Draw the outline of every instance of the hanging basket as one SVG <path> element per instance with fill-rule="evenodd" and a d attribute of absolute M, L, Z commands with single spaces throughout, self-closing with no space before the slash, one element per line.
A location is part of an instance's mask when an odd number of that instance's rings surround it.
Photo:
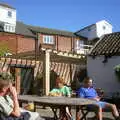
<path fill-rule="evenodd" d="M 118 66 L 117 64 L 114 68 L 114 69 L 116 73 L 120 73 L 120 63 Z"/>
<path fill-rule="evenodd" d="M 120 81 L 120 63 L 118 66 L 117 64 L 114 68 L 116 75 L 119 81 Z"/>

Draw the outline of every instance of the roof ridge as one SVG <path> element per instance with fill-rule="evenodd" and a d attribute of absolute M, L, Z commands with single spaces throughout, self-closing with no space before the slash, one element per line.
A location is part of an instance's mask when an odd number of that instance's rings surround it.
<path fill-rule="evenodd" d="M 23 23 L 24 24 L 28 26 L 38 28 L 45 29 L 58 31 L 65 32 L 74 33 L 74 32 L 66 30 L 62 30 L 54 28 L 40 27 L 42 26 L 31 25 Z"/>
<path fill-rule="evenodd" d="M 74 37 L 75 36 L 74 32 L 67 31 L 55 29 L 48 28 L 37 26 L 27 24 L 22 21 L 16 21 L 19 23 L 24 25 L 22 26 L 24 26 L 28 29 L 32 31 L 40 33 L 50 34 L 53 35 L 51 34 L 58 35 L 69 36 L 73 37 L 72 36 Z"/>
<path fill-rule="evenodd" d="M 0 6 L 7 7 L 8 8 L 15 9 L 15 8 L 8 4 L 4 2 L 0 2 Z"/>
<path fill-rule="evenodd" d="M 116 34 L 120 33 L 120 32 L 113 32 L 111 33 L 105 34 L 105 36 L 109 35 Z"/>

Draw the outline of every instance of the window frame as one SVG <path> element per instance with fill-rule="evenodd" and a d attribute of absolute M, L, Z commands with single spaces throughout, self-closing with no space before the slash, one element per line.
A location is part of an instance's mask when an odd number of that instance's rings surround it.
<path fill-rule="evenodd" d="M 85 46 L 84 40 L 76 40 L 75 49 L 77 50 L 84 49 L 84 44 Z M 82 45 L 83 45 L 83 46 L 82 47 Z"/>
<path fill-rule="evenodd" d="M 48 35 L 43 35 L 43 43 L 46 44 L 52 44 L 50 45 L 54 44 L 54 36 Z"/>
<path fill-rule="evenodd" d="M 8 11 L 7 14 L 8 17 L 11 18 L 12 18 L 12 11 Z"/>

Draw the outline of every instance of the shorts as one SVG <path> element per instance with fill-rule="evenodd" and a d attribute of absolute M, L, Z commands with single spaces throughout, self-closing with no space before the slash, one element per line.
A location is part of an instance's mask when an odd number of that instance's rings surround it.
<path fill-rule="evenodd" d="M 105 108 L 105 107 L 107 103 L 106 102 L 98 101 L 96 103 L 99 107 L 104 108 Z"/>
<path fill-rule="evenodd" d="M 95 104 L 102 108 L 103 109 L 104 109 L 107 103 L 107 102 L 98 101 L 97 100 Z M 93 109 L 95 105 L 88 105 L 87 107 L 91 109 L 92 108 Z"/>

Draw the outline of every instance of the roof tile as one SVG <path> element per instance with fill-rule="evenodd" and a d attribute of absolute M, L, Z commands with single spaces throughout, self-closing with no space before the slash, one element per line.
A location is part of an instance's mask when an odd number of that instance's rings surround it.
<path fill-rule="evenodd" d="M 97 42 L 95 46 L 90 53 L 90 55 L 94 56 L 101 55 L 116 55 L 120 54 L 120 32 L 117 32 L 109 34 L 103 36 L 99 41 L 100 42 Z"/>

